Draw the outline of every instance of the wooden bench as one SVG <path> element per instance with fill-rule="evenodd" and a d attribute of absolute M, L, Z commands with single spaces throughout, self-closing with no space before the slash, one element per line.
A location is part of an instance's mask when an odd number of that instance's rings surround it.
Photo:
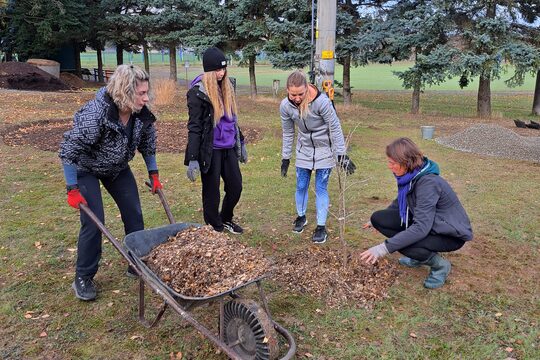
<path fill-rule="evenodd" d="M 105 82 L 107 82 L 114 72 L 114 70 L 104 69 L 102 71 L 102 77 Z M 99 79 L 99 69 L 95 68 L 93 70 L 94 80 L 97 82 Z"/>

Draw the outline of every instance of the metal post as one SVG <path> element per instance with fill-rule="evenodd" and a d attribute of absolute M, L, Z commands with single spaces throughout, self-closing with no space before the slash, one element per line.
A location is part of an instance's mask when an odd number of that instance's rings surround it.
<path fill-rule="evenodd" d="M 317 73 L 316 84 L 320 89 L 324 81 L 330 81 L 332 88 L 334 83 L 335 53 L 336 23 L 337 0 L 318 0 L 317 7 L 317 20 L 316 41 L 315 68 Z"/>

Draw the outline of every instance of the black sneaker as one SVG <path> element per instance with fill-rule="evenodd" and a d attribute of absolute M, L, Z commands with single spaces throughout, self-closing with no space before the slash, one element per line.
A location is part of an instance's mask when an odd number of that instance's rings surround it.
<path fill-rule="evenodd" d="M 293 232 L 298 233 L 302 233 L 304 229 L 308 222 L 306 217 L 305 215 L 303 216 L 298 216 L 293 223 L 294 226 L 293 231 Z"/>
<path fill-rule="evenodd" d="M 322 226 L 318 225 L 313 235 L 312 241 L 316 244 L 322 244 L 326 242 L 327 238 L 327 232 L 325 226 Z"/>
<path fill-rule="evenodd" d="M 75 292 L 76 297 L 84 301 L 88 301 L 95 300 L 97 295 L 95 285 L 93 279 L 89 278 L 90 279 L 85 279 L 79 276 L 76 276 L 72 286 Z"/>
<path fill-rule="evenodd" d="M 244 229 L 237 224 L 232 221 L 228 221 L 223 223 L 225 229 L 234 234 L 242 234 Z"/>
<path fill-rule="evenodd" d="M 128 268 L 126 272 L 126 276 L 135 279 L 139 277 L 139 276 L 135 270 L 130 266 L 128 266 Z"/>

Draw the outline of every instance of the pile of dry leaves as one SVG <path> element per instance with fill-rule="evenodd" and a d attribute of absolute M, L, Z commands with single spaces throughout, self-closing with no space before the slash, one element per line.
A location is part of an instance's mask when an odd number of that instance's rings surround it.
<path fill-rule="evenodd" d="M 355 253 L 350 255 L 346 266 L 343 266 L 343 256 L 340 250 L 327 247 L 320 247 L 312 246 L 301 251 L 287 255 L 278 260 L 273 277 L 278 282 L 282 284 L 288 290 L 306 293 L 323 300 L 331 307 L 337 307 L 347 304 L 367 308 L 371 308 L 374 304 L 387 296 L 387 291 L 394 281 L 398 273 L 396 266 L 390 263 L 385 259 L 380 260 L 374 265 L 370 265 L 360 260 L 359 255 Z"/>
<path fill-rule="evenodd" d="M 199 228 L 187 228 L 154 249 L 142 260 L 147 263 L 148 267 L 173 289 L 181 295 L 195 297 L 209 297 L 245 284 L 267 273 L 270 268 L 270 263 L 263 255 L 254 248 L 250 248 L 222 233 L 214 231 L 209 225 Z"/>

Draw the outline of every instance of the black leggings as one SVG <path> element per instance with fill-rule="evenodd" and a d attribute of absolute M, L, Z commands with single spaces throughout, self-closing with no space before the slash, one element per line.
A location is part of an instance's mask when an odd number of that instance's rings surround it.
<path fill-rule="evenodd" d="M 115 178 L 99 178 L 94 175 L 87 173 L 78 172 L 78 183 L 81 193 L 85 198 L 89 207 L 103 224 L 105 222 L 105 218 L 102 198 L 100 186 L 100 181 L 112 197 L 119 208 L 124 226 L 125 234 L 144 229 L 143 216 L 136 181 L 129 167 L 120 172 Z M 80 217 L 81 227 L 78 240 L 78 247 L 76 267 L 76 274 L 84 278 L 93 278 L 98 270 L 99 262 L 102 251 L 102 236 L 101 232 L 91 219 L 87 216 L 85 212 L 80 211 Z"/>
<path fill-rule="evenodd" d="M 412 259 L 420 261 L 425 261 L 432 257 L 434 253 L 455 251 L 463 246 L 464 241 L 458 238 L 429 233 L 428 236 L 414 243 L 407 247 L 397 250 L 402 254 Z M 406 230 L 405 225 L 401 225 L 401 222 L 398 209 L 385 209 L 374 212 L 371 217 L 372 226 L 388 238 L 392 237 L 398 233 Z"/>
<path fill-rule="evenodd" d="M 213 151 L 210 168 L 207 173 L 201 173 L 202 187 L 203 211 L 205 223 L 212 225 L 215 230 L 220 231 L 223 229 L 223 222 L 230 222 L 233 218 L 233 212 L 235 207 L 239 201 L 242 190 L 242 177 L 239 165 L 238 158 L 234 149 L 214 149 Z M 219 212 L 220 196 L 220 177 L 224 182 L 224 189 L 225 195 L 222 202 L 221 213 Z"/>

